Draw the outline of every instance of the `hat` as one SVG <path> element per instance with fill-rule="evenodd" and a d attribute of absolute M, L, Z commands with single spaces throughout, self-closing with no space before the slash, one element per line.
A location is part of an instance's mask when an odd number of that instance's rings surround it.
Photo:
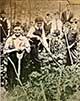
<path fill-rule="evenodd" d="M 35 23 L 39 23 L 44 21 L 42 17 L 38 17 L 35 19 Z"/>
<path fill-rule="evenodd" d="M 3 10 L 1 10 L 0 14 L 5 14 L 7 13 Z"/>

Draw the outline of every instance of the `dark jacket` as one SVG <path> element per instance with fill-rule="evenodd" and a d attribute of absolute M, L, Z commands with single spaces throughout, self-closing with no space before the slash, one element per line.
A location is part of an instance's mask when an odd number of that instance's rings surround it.
<path fill-rule="evenodd" d="M 3 42 L 3 38 L 6 38 L 8 34 L 8 30 L 7 19 L 5 17 L 5 21 L 2 17 L 0 20 L 0 24 L 2 25 L 2 27 L 0 26 L 0 41 Z"/>
<path fill-rule="evenodd" d="M 67 20 L 67 13 L 66 15 L 67 11 L 64 11 L 61 16 L 61 19 L 63 23 L 67 22 L 71 22 L 70 21 L 73 17 L 73 15 L 71 11 Z"/>

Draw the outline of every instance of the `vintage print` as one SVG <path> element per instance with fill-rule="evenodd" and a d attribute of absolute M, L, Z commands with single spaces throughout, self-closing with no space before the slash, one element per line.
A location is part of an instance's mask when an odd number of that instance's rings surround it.
<path fill-rule="evenodd" d="M 0 72 L 1 76 L 0 83 L 0 97 L 1 101 L 80 101 L 80 0 L 0 0 Z"/>

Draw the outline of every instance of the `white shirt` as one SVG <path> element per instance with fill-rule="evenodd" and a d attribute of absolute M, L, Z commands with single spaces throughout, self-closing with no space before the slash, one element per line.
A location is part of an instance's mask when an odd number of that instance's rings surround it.
<path fill-rule="evenodd" d="M 21 49 L 26 49 L 26 50 L 29 54 L 30 50 L 30 45 L 29 41 L 26 37 L 21 35 L 18 37 L 15 36 L 15 34 L 13 35 L 7 39 L 7 40 L 4 47 L 4 53 L 5 53 L 9 50 L 11 49 L 8 47 L 12 47 L 16 49 L 16 50 L 20 49 L 23 50 Z"/>

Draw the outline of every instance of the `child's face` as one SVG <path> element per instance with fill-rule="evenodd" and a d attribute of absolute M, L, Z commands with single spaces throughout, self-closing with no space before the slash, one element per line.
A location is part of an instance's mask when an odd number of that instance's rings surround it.
<path fill-rule="evenodd" d="M 6 15 L 5 14 L 1 14 L 2 17 L 6 17 Z"/>
<path fill-rule="evenodd" d="M 38 29 L 39 28 L 42 26 L 42 22 L 38 22 L 37 25 Z"/>
<path fill-rule="evenodd" d="M 20 35 L 22 31 L 21 27 L 15 27 L 13 31 L 16 36 L 20 36 Z"/>

